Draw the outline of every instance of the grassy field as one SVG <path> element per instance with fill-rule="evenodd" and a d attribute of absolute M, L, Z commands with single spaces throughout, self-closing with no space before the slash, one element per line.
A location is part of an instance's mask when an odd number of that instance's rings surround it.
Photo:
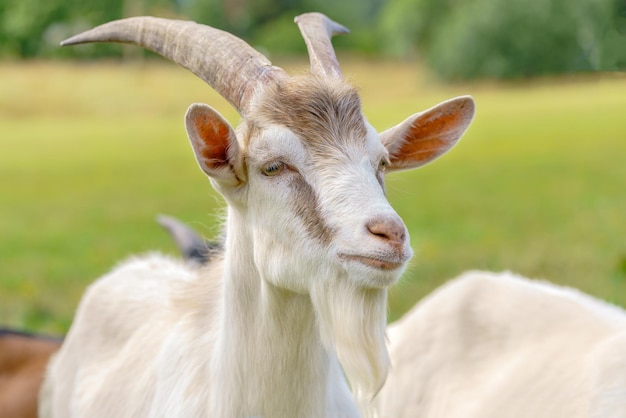
<path fill-rule="evenodd" d="M 408 225 L 416 254 L 404 279 L 390 294 L 391 319 L 396 318 L 438 285 L 468 269 L 510 270 L 574 287 L 620 305 L 626 303 L 626 77 L 615 75 L 546 80 L 530 83 L 441 86 L 414 64 L 344 59 L 344 71 L 361 89 L 365 113 L 376 128 L 385 129 L 412 114 L 455 95 L 472 94 L 478 106 L 475 122 L 457 148 L 437 162 L 416 171 L 388 176 L 389 198 Z M 175 66 L 162 63 L 128 66 L 104 63 L 78 65 L 41 63 L 5 64 L 0 64 L 0 324 L 54 333 L 66 331 L 85 286 L 127 255 L 152 250 L 176 253 L 170 238 L 153 222 L 157 213 L 176 215 L 209 236 L 215 234 L 223 205 L 195 164 L 184 133 L 182 117 L 191 102 L 206 102 L 218 108 L 234 125 L 239 118 L 226 102 L 191 74 Z M 284 65 L 298 72 L 303 63 L 289 62 Z"/>

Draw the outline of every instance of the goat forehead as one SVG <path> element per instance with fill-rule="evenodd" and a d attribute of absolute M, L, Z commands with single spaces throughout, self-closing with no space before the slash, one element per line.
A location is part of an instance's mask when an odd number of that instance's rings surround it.
<path fill-rule="evenodd" d="M 254 139 L 249 141 L 245 158 L 248 162 L 258 166 L 274 160 L 280 160 L 294 167 L 311 182 L 318 183 L 312 178 L 326 177 L 330 174 L 331 179 L 341 174 L 347 174 L 364 171 L 374 173 L 371 165 L 373 161 L 383 157 L 387 153 L 374 129 L 368 125 L 367 129 L 368 133 L 363 141 L 343 142 L 334 145 L 326 144 L 318 144 L 314 146 L 299 137 L 290 130 L 282 126 L 275 125 L 263 130 L 258 130 L 252 135 Z"/>
<path fill-rule="evenodd" d="M 304 147 L 308 149 L 311 155 L 329 156 L 348 146 L 365 142 L 367 134 L 366 123 L 362 114 L 360 99 L 355 89 L 345 82 L 340 80 L 324 80 L 310 76 L 292 78 L 268 91 L 259 102 L 255 113 L 261 125 L 280 125 L 290 130 L 302 140 Z"/>

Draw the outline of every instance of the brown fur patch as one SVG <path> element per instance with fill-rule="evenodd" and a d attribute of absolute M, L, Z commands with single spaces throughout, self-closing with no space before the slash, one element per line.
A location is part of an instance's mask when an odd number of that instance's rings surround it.
<path fill-rule="evenodd" d="M 293 192 L 294 197 L 293 202 L 296 214 L 301 218 L 305 226 L 307 233 L 313 238 L 325 244 L 329 244 L 332 240 L 335 231 L 327 225 L 320 211 L 316 193 L 312 187 L 300 176 L 294 176 L 294 180 L 291 181 L 290 186 Z"/>
<path fill-rule="evenodd" d="M 451 146 L 451 144 L 437 138 L 432 138 L 409 142 L 407 145 L 401 148 L 400 155 L 404 158 L 413 161 L 429 161 L 441 154 Z"/>
<path fill-rule="evenodd" d="M 458 137 L 457 133 L 460 122 L 460 114 L 458 113 L 438 113 L 433 116 L 418 119 L 420 123 L 414 123 L 410 128 L 406 135 L 410 140 L 406 141 L 399 153 L 413 160 L 428 161 L 443 153 L 453 145 Z"/>
<path fill-rule="evenodd" d="M 327 157 L 332 157 L 349 143 L 364 143 L 366 134 L 365 122 L 361 112 L 361 102 L 356 90 L 344 81 L 340 80 L 325 80 L 312 76 L 290 78 L 267 93 L 259 104 L 257 110 L 261 120 L 284 126 L 302 139 L 304 144 L 314 156 Z"/>
<path fill-rule="evenodd" d="M 201 151 L 203 160 L 206 166 L 211 169 L 217 169 L 229 163 L 227 152 L 229 142 L 230 130 L 229 126 L 224 124 L 219 121 L 204 114 L 196 116 L 194 121 L 198 134 L 202 138 L 204 145 Z"/>
<path fill-rule="evenodd" d="M 376 175 L 376 178 L 382 189 L 384 194 L 386 195 L 386 190 L 384 178 L 384 173 L 383 171 L 379 171 Z"/>
<path fill-rule="evenodd" d="M 59 339 L 45 338 L 23 334 L 0 331 L 0 416 L 7 417 L 37 418 L 37 400 L 41 385 L 49 358 L 60 348 L 62 341 Z"/>

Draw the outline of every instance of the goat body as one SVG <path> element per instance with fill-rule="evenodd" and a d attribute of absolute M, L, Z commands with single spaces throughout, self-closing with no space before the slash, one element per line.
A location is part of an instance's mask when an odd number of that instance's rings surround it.
<path fill-rule="evenodd" d="M 129 260 L 91 285 L 83 297 L 64 345 L 52 361 L 40 396 L 41 417 L 136 417 L 140 416 L 193 417 L 354 417 L 372 412 L 368 402 L 386 380 L 388 357 L 385 341 L 387 288 L 397 280 L 412 254 L 405 226 L 385 198 L 384 171 L 414 168 L 430 162 L 454 146 L 469 125 L 475 109 L 471 97 L 452 99 L 411 117 L 379 135 L 364 118 L 356 90 L 343 80 L 329 36 L 346 29 L 315 12 L 296 18 L 309 50 L 312 74 L 291 77 L 240 40 L 227 33 L 195 23 L 145 17 L 112 22 L 70 39 L 65 44 L 112 41 L 128 42 L 147 47 L 183 65 L 208 82 L 242 113 L 243 122 L 236 132 L 212 107 L 192 104 L 185 117 L 187 133 L 201 169 L 228 203 L 223 254 L 213 254 L 209 265 L 198 268 L 157 255 Z"/>
<path fill-rule="evenodd" d="M 46 365 L 51 355 L 58 350 L 61 345 L 61 339 L 46 336 L 36 335 L 5 329 L 0 329 L 0 417 L 7 418 L 37 418 L 37 397 L 44 374 Z"/>
<path fill-rule="evenodd" d="M 381 416 L 389 418 L 439 417 L 454 418 L 517 418 L 528 417 L 609 418 L 626 417 L 626 314 L 623 310 L 569 288 L 565 288 L 504 273 L 468 272 L 429 295 L 401 319 L 389 327 L 391 371 L 378 399 Z"/>

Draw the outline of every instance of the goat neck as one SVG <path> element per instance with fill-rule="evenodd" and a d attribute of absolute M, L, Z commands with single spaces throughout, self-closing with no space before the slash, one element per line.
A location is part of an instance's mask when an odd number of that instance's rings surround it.
<path fill-rule="evenodd" d="M 212 363 L 215 372 L 214 377 L 220 384 L 222 393 L 211 401 L 215 416 L 259 416 L 296 417 L 338 416 L 353 417 L 360 416 L 341 371 L 336 355 L 331 351 L 327 350 L 321 340 L 315 311 L 308 295 L 287 290 L 263 279 L 263 273 L 254 259 L 258 254 L 254 249 L 254 236 L 245 225 L 249 217 L 237 210 L 229 208 L 224 258 L 224 273 L 222 306 Z"/>

